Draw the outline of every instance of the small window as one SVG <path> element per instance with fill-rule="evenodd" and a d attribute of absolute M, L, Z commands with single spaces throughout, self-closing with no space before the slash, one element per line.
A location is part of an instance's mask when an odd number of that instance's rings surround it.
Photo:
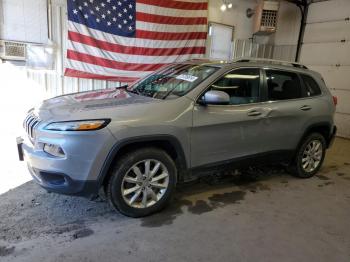
<path fill-rule="evenodd" d="M 239 69 L 232 71 L 224 76 L 212 85 L 211 90 L 215 90 L 222 91 L 226 92 L 230 97 L 230 105 L 234 105 L 254 103 L 259 102 L 259 95 L 260 73 L 260 69 Z"/>
<path fill-rule="evenodd" d="M 319 86 L 315 80 L 310 76 L 308 75 L 301 75 L 302 78 L 304 82 L 306 90 L 306 94 L 308 97 L 320 95 L 321 94 L 321 90 Z"/>
<path fill-rule="evenodd" d="M 302 91 L 300 81 L 297 74 L 289 72 L 273 70 L 267 70 L 266 73 L 267 77 L 268 93 L 268 100 L 271 101 L 284 100 L 302 98 Z"/>

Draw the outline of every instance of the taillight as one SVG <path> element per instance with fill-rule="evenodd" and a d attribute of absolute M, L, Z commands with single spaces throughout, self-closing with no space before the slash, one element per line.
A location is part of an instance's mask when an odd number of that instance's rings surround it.
<path fill-rule="evenodd" d="M 338 103 L 338 99 L 337 96 L 333 96 L 333 102 L 336 107 Z"/>

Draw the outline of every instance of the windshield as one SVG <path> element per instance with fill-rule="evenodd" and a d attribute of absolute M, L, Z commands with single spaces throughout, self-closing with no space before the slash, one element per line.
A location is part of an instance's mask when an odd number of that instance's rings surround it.
<path fill-rule="evenodd" d="M 203 65 L 176 64 L 178 65 L 173 65 L 159 71 L 143 79 L 131 86 L 127 89 L 128 91 L 138 93 L 138 94 L 160 99 L 173 98 L 177 97 L 182 96 L 194 88 L 203 81 L 219 69 L 219 68 Z"/>

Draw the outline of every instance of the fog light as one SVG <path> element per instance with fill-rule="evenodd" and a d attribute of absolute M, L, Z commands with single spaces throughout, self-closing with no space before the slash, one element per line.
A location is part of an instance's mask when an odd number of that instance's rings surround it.
<path fill-rule="evenodd" d="M 58 157 L 65 157 L 65 154 L 63 150 L 60 146 L 52 144 L 44 144 L 43 151 L 53 156 Z"/>

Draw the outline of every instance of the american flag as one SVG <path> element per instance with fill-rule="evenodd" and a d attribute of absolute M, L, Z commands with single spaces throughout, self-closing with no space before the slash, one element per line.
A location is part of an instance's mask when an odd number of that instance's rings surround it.
<path fill-rule="evenodd" d="M 167 64 L 188 59 L 202 57 L 205 53 L 205 42 L 207 34 L 207 17 L 208 5 L 207 0 L 183 0 L 179 1 L 171 0 L 68 0 L 68 33 L 67 54 L 65 76 L 111 80 L 123 82 L 132 82 L 154 71 Z"/>

